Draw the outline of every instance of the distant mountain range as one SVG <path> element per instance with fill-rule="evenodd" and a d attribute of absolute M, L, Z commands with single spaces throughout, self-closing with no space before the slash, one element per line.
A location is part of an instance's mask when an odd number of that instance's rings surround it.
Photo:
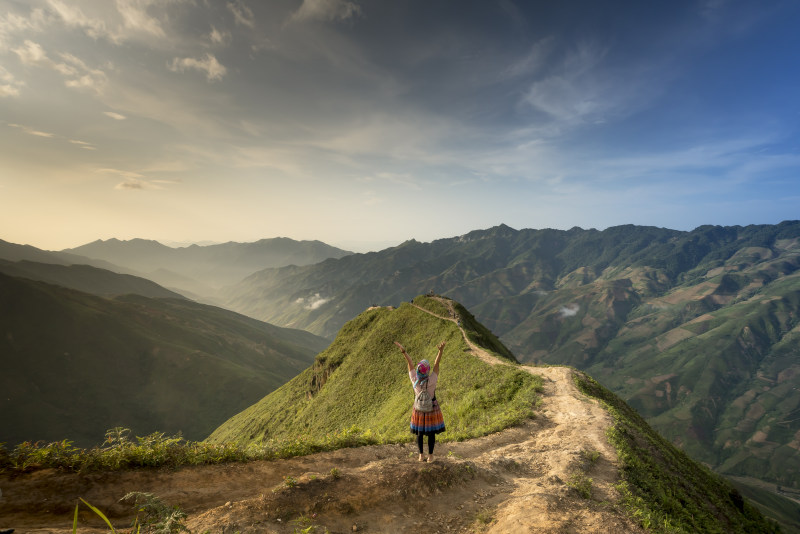
<path fill-rule="evenodd" d="M 26 440 L 58 441 L 68 439 L 83 447 L 101 443 L 105 430 L 118 426 L 130 427 L 137 436 L 157 431 L 170 434 L 180 431 L 189 439 L 202 439 L 219 424 L 306 368 L 329 342 L 304 331 L 280 328 L 222 309 L 179 298 L 151 298 L 135 294 L 106 298 L 30 279 L 0 274 L 0 440 L 10 446 Z M 119 293 L 118 281 L 132 278 L 79 266 L 69 267 L 3 262 L 2 269 L 62 279 L 69 277 L 78 285 L 114 287 L 111 293 Z M 125 288 L 139 291 L 143 286 L 135 280 Z"/>
<path fill-rule="evenodd" d="M 262 270 L 224 292 L 225 306 L 275 324 L 300 328 L 331 338 L 350 319 L 370 305 L 397 305 L 431 289 L 460 301 L 508 345 L 522 361 L 572 365 L 588 371 L 631 403 L 661 432 L 694 456 L 724 473 L 750 476 L 800 488 L 800 246 L 800 220 L 778 224 L 741 227 L 703 226 L 689 232 L 628 225 L 603 230 L 515 230 L 504 225 L 426 244 L 412 241 L 376 253 L 356 254 L 303 267 L 292 266 Z"/>
<path fill-rule="evenodd" d="M 107 262 L 139 274 L 167 287 L 174 288 L 184 294 L 213 300 L 216 290 L 223 286 L 233 284 L 259 270 L 290 265 L 302 266 L 316 263 L 329 258 L 339 258 L 352 253 L 317 241 L 298 241 L 286 238 L 271 238 L 249 243 L 231 242 L 206 246 L 192 245 L 187 247 L 173 248 L 152 240 L 136 239 L 125 241 L 115 239 L 101 240 L 60 252 Z"/>

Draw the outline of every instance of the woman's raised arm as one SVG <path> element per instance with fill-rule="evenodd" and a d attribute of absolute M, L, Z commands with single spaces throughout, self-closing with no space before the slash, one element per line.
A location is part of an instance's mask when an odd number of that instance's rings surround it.
<path fill-rule="evenodd" d="M 437 347 L 438 351 L 437 355 L 435 359 L 433 370 L 438 376 L 439 373 L 439 366 L 441 357 L 443 353 L 443 350 L 446 344 L 446 341 L 442 341 Z"/>
<path fill-rule="evenodd" d="M 399 342 L 395 341 L 394 344 L 398 346 L 401 351 L 407 362 L 408 369 L 409 373 L 414 371 L 414 366 L 412 361 L 410 357 L 404 348 Z"/>

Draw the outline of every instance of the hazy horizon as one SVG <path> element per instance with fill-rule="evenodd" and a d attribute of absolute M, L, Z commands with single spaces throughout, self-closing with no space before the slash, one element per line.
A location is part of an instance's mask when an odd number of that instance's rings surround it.
<path fill-rule="evenodd" d="M 795 218 L 800 200 L 800 68 L 800 3 L 785 0 L 764 5 L 734 0 L 702 0 L 663 4 L 632 2 L 438 2 L 368 3 L 361 0 L 235 0 L 199 2 L 139 0 L 0 0 L 0 239 L 55 251 L 102 239 L 146 238 L 164 242 L 249 242 L 277 236 L 320 241 L 354 251 L 375 250 L 411 239 L 429 241 L 503 224 L 516 228 L 599 228 L 631 223 L 687 231 L 701 225 L 773 224 Z"/>

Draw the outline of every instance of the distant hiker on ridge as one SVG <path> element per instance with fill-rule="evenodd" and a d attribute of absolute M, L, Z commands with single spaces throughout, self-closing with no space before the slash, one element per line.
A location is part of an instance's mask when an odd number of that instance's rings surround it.
<path fill-rule="evenodd" d="M 411 432 L 417 436 L 417 442 L 419 453 L 419 461 L 425 461 L 423 450 L 423 436 L 428 435 L 428 462 L 434 462 L 435 435 L 446 430 L 441 410 L 435 396 L 435 392 L 438 379 L 440 361 L 446 342 L 442 341 L 437 347 L 438 351 L 432 371 L 428 360 L 423 359 L 415 367 L 410 357 L 404 348 L 399 342 L 395 341 L 407 361 L 409 377 L 414 388 L 415 398 L 410 426 Z"/>

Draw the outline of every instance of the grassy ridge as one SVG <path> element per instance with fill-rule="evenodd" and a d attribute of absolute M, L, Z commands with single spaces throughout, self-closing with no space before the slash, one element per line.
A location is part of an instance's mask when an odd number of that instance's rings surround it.
<path fill-rule="evenodd" d="M 314 365 L 268 396 L 220 426 L 207 440 L 216 443 L 233 441 L 243 445 L 290 438 L 301 435 L 322 440 L 327 435 L 350 428 L 368 431 L 381 442 L 405 441 L 411 438 L 408 427 L 413 397 L 405 360 L 393 344 L 394 340 L 400 341 L 415 360 L 435 358 L 437 342 L 448 341 L 442 359 L 437 395 L 443 411 L 447 427 L 443 439 L 458 440 L 486 434 L 514 424 L 532 415 L 541 383 L 540 379 L 513 367 L 488 365 L 469 353 L 460 331 L 453 322 L 432 316 L 405 302 L 398 309 L 378 308 L 367 310 L 346 324 L 329 348 L 318 355 Z M 416 297 L 414 303 L 435 310 L 438 303 L 426 297 Z"/>
<path fill-rule="evenodd" d="M 623 497 L 623 504 L 629 513 L 651 532 L 694 534 L 698 532 L 726 534 L 731 533 L 751 534 L 781 532 L 777 524 L 765 519 L 757 509 L 743 498 L 733 485 L 694 461 L 659 435 L 626 403 L 587 375 L 576 371 L 574 378 L 577 386 L 584 393 L 601 401 L 614 419 L 614 424 L 609 433 L 609 440 L 616 449 L 621 466 L 622 480 L 617 486 Z"/>

